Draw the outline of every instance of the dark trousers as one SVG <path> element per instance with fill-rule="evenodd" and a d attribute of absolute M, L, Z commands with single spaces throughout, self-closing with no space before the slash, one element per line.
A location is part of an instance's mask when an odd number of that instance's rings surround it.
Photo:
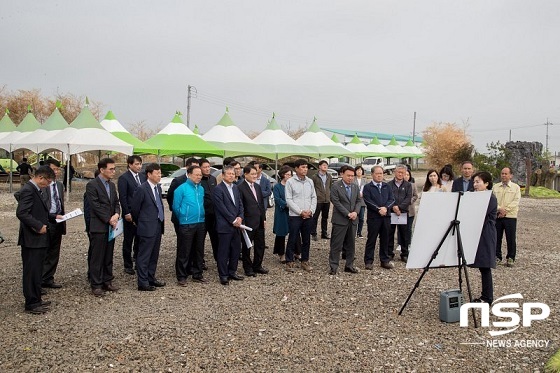
<path fill-rule="evenodd" d="M 362 235 L 362 228 L 363 230 L 365 211 L 366 207 L 364 206 L 362 206 L 358 214 L 358 222 L 357 233 L 358 235 Z"/>
<path fill-rule="evenodd" d="M 156 281 L 155 272 L 156 272 L 161 242 L 162 230 L 162 223 L 158 221 L 153 223 L 156 225 L 156 232 L 154 236 L 147 237 L 143 236 L 136 236 L 136 240 L 138 241 L 138 248 L 136 261 L 137 277 L 138 286 L 148 286 Z"/>
<path fill-rule="evenodd" d="M 238 229 L 232 233 L 219 233 L 218 259 L 217 260 L 218 270 L 219 276 L 221 280 L 227 280 L 231 276 L 236 275 L 241 247 L 241 231 Z"/>
<path fill-rule="evenodd" d="M 355 242 L 357 225 L 353 224 L 353 222 L 349 220 L 348 224 L 344 225 L 333 224 L 331 236 L 329 260 L 330 268 L 335 271 L 338 269 L 340 259 L 340 255 L 344 247 L 346 259 L 345 268 L 352 268 L 355 254 Z"/>
<path fill-rule="evenodd" d="M 496 221 L 497 241 L 496 252 L 496 257 L 500 260 L 502 260 L 502 250 L 501 250 L 503 235 L 504 231 L 505 231 L 507 246 L 507 254 L 506 258 L 510 258 L 515 260 L 516 254 L 516 228 L 517 218 L 497 218 Z"/>
<path fill-rule="evenodd" d="M 408 245 L 406 244 L 407 240 L 407 236 L 408 224 L 396 225 L 398 224 L 390 224 L 390 227 L 388 239 L 388 253 L 390 258 L 393 259 L 395 254 L 394 255 L 395 247 L 395 239 L 394 241 L 395 234 L 395 230 L 397 233 L 397 241 L 401 246 L 401 257 L 408 256 Z"/>
<path fill-rule="evenodd" d="M 123 225 L 124 229 L 123 234 L 123 241 L 122 252 L 123 256 L 124 268 L 133 268 L 133 258 L 136 259 L 138 253 L 139 245 L 138 239 L 136 236 L 136 226 L 131 222 L 129 222 L 123 219 Z"/>
<path fill-rule="evenodd" d="M 311 231 L 313 227 L 313 219 L 304 219 L 299 216 L 289 216 L 288 220 L 289 230 L 289 234 L 286 252 L 286 262 L 294 262 L 294 254 L 298 237 L 301 237 L 302 244 L 301 247 L 301 261 L 309 261 L 310 239 Z"/>
<path fill-rule="evenodd" d="M 89 269 L 91 284 L 92 288 L 101 288 L 104 284 L 106 285 L 111 283 L 113 279 L 113 257 L 115 240 L 108 241 L 108 232 L 103 233 L 90 233 L 92 247 L 89 265 Z"/>
<path fill-rule="evenodd" d="M 49 284 L 54 282 L 54 275 L 56 271 L 59 261 L 61 244 L 62 236 L 62 227 L 60 224 L 52 223 L 48 223 L 48 231 L 50 243 L 48 248 L 46 252 L 45 258 L 43 263 L 42 278 L 42 284 Z"/>
<path fill-rule="evenodd" d="M 251 231 L 247 231 L 247 234 L 250 240 L 253 241 L 253 251 L 254 253 L 252 261 L 250 254 L 251 249 L 247 248 L 244 238 L 241 239 L 242 243 L 242 250 L 243 268 L 246 273 L 250 273 L 255 271 L 261 268 L 264 256 L 265 248 L 265 232 L 264 228 L 258 228 Z"/>
<path fill-rule="evenodd" d="M 207 233 L 210 238 L 212 249 L 213 256 L 216 261 L 217 261 L 217 255 L 218 247 L 219 243 L 218 234 L 216 230 L 216 220 L 215 215 L 206 215 L 205 218 L 205 236 Z"/>
<path fill-rule="evenodd" d="M 41 284 L 44 259 L 48 248 L 30 248 L 22 246 L 22 253 L 21 251 L 23 268 L 22 278 L 23 282 L 23 292 L 25 300 L 25 309 L 29 310 L 37 307 L 41 305 Z"/>
<path fill-rule="evenodd" d="M 275 236 L 274 249 L 273 253 L 279 255 L 285 255 L 286 251 L 286 236 Z M 297 238 L 295 247 L 294 252 L 295 255 L 301 255 L 301 237 Z"/>
<path fill-rule="evenodd" d="M 412 233 L 412 229 L 414 220 L 414 216 L 408 216 L 407 221 L 406 243 L 407 248 L 407 250 L 411 243 Z M 402 248 L 402 243 L 401 246 Z"/>
<path fill-rule="evenodd" d="M 316 210 L 313 216 L 313 225 L 311 233 L 313 235 L 317 235 L 317 230 L 319 215 L 321 215 L 321 236 L 327 236 L 327 228 L 330 205 L 329 201 L 325 203 L 317 203 Z"/>
<path fill-rule="evenodd" d="M 376 242 L 378 237 L 380 242 L 379 249 L 380 262 L 387 262 L 391 260 L 388 249 L 388 244 L 390 229 L 390 217 L 382 217 L 380 218 L 375 218 L 367 219 L 368 234 L 365 247 L 364 260 L 365 265 L 372 264 L 374 260 L 374 254 Z"/>
<path fill-rule="evenodd" d="M 481 275 L 482 288 L 481 295 L 481 299 L 491 304 L 493 301 L 493 282 L 492 277 L 491 268 L 479 268 Z"/>
<path fill-rule="evenodd" d="M 205 226 L 203 222 L 199 223 L 183 225 L 178 225 L 178 236 L 177 240 L 181 245 L 177 249 L 175 269 L 178 281 L 185 280 L 189 275 L 192 269 L 192 274 L 193 278 L 200 278 L 203 276 L 202 263 L 204 252 Z"/>

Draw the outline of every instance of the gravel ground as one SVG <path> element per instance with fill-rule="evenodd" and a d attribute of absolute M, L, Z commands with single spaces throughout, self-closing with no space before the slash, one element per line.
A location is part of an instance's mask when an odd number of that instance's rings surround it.
<path fill-rule="evenodd" d="M 486 347 L 491 338 L 487 328 L 461 328 L 457 323 L 442 323 L 438 316 L 440 291 L 457 288 L 457 271 L 453 269 L 432 270 L 427 273 L 401 317 L 398 312 L 422 271 L 405 269 L 403 262 L 397 262 L 394 271 L 377 268 L 355 274 L 328 275 L 328 240 L 312 242 L 311 261 L 314 273 L 287 273 L 269 249 L 264 260 L 270 274 L 222 286 L 207 242 L 208 284 L 189 283 L 185 288 L 176 286 L 174 277 L 175 236 L 167 214 L 167 233 L 163 239 L 157 276 L 169 285 L 154 292 L 137 292 L 134 276 L 123 274 L 120 240 L 116 244 L 114 272 L 121 291 L 98 298 L 91 295 L 86 280 L 87 241 L 82 218 L 68 222 L 68 235 L 63 238 L 62 252 L 56 280 L 64 285 L 63 289 L 49 291 L 45 299 L 53 301 L 50 313 L 38 316 L 24 313 L 21 285 L 21 255 L 17 244 L 18 221 L 15 217 L 16 202 L 3 184 L 0 188 L 0 228 L 6 240 L 0 247 L 5 265 L 0 268 L 0 326 L 2 331 L 0 357 L 0 371 L 174 371 L 321 371 L 333 372 L 366 371 L 543 371 L 543 365 L 559 346 L 560 252 L 557 240 L 559 200 L 522 199 L 518 228 L 518 256 L 515 268 L 500 266 L 494 271 L 495 297 L 520 292 L 527 302 L 544 302 L 550 306 L 551 314 L 548 319 L 495 339 L 516 342 L 527 340 L 550 340 L 548 347 Z M 72 194 L 67 210 L 82 207 L 83 183 L 74 183 L 76 192 Z M 470 269 L 469 274 L 475 296 L 480 293 L 479 271 Z M 357 240 L 357 268 L 363 268 L 364 240 Z M 267 244 L 273 248 L 272 210 L 268 210 Z M 464 342 L 484 344 L 468 346 Z"/>

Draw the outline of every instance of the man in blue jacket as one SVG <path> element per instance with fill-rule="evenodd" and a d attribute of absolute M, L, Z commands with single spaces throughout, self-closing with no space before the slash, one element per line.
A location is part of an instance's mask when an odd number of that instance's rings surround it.
<path fill-rule="evenodd" d="M 177 240 L 181 244 L 177 247 L 176 264 L 176 274 L 179 286 L 186 286 L 187 280 L 189 273 L 189 258 L 192 253 L 192 273 L 193 281 L 206 284 L 207 280 L 203 276 L 203 263 L 205 231 L 205 219 L 204 198 L 205 190 L 201 184 L 202 174 L 200 166 L 192 166 L 187 169 L 187 180 L 175 190 L 173 200 L 173 212 L 178 221 L 178 227 L 177 234 L 182 236 Z"/>
<path fill-rule="evenodd" d="M 395 266 L 389 255 L 388 244 L 390 228 L 390 211 L 395 202 L 391 188 L 383 180 L 383 168 L 375 165 L 372 169 L 372 181 L 364 186 L 363 191 L 363 199 L 367 207 L 367 218 L 368 234 L 364 254 L 365 270 L 373 270 L 374 252 L 378 235 L 380 242 L 379 248 L 380 266 L 389 270 Z"/>

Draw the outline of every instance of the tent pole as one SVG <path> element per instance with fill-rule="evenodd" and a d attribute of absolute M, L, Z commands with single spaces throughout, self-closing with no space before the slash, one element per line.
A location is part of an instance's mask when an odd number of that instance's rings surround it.
<path fill-rule="evenodd" d="M 9 184 L 9 192 L 12 193 L 13 193 L 13 161 L 14 161 L 12 149 L 11 143 L 9 147 L 10 153 L 10 165 Z"/>

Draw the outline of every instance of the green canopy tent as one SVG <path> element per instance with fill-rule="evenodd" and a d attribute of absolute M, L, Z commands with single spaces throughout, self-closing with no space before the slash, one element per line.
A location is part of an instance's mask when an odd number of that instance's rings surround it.
<path fill-rule="evenodd" d="M 157 149 L 150 146 L 144 142 L 133 136 L 130 132 L 126 130 L 116 118 L 113 112 L 109 110 L 104 118 L 100 123 L 103 128 L 118 138 L 133 146 L 134 150 L 134 154 L 157 154 Z"/>
<path fill-rule="evenodd" d="M 202 135 L 202 138 L 217 147 L 224 151 L 224 157 L 229 156 L 259 156 L 271 159 L 274 159 L 274 152 L 256 143 L 252 140 L 235 125 L 229 114 L 229 109 L 226 107 L 226 111 L 218 123 L 212 127 L 209 131 Z"/>
<path fill-rule="evenodd" d="M 356 133 L 353 138 L 350 142 L 346 144 L 346 148 L 353 152 L 355 154 L 356 158 L 363 158 L 371 156 L 375 156 L 374 152 L 369 149 L 358 137 Z M 333 136 L 335 136 L 334 133 Z"/>
<path fill-rule="evenodd" d="M 156 134 L 145 142 L 149 146 L 157 149 L 158 158 L 165 155 L 212 155 L 223 156 L 223 151 L 211 144 L 192 132 L 183 122 L 181 118 L 181 114 L 177 112 L 169 124 Z"/>
<path fill-rule="evenodd" d="M 321 131 L 317 123 L 317 119 L 315 118 L 309 128 L 301 137 L 296 140 L 297 143 L 306 147 L 315 152 L 316 156 L 319 158 L 332 156 L 335 157 L 341 156 L 354 157 L 354 154 L 340 143 L 336 143 Z"/>
<path fill-rule="evenodd" d="M 5 137 L 11 133 L 11 132 L 16 131 L 17 128 L 9 116 L 9 111 L 10 110 L 6 109 L 5 114 L 0 121 L 0 141 Z"/>
<path fill-rule="evenodd" d="M 374 137 L 367 146 L 367 147 L 373 154 L 373 156 L 390 158 L 394 157 L 398 157 L 398 155 L 389 151 L 379 140 L 377 137 Z"/>

